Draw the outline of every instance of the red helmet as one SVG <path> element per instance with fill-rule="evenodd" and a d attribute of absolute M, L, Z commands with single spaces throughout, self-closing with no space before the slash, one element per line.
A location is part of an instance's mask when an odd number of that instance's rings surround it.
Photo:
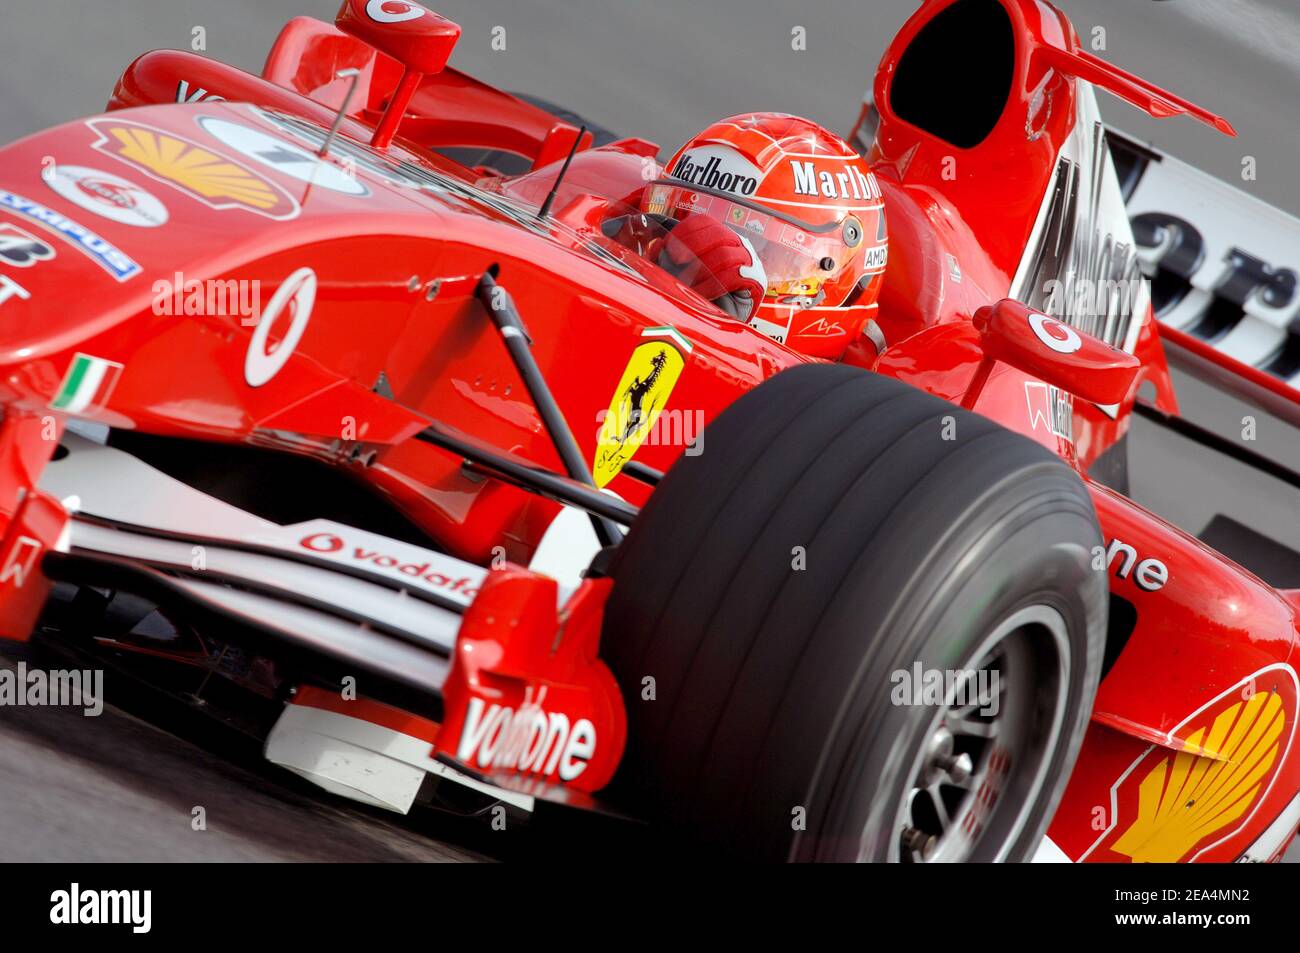
<path fill-rule="evenodd" d="M 844 140 L 808 120 L 780 113 L 752 113 L 720 120 L 689 141 L 669 160 L 664 177 L 653 182 L 643 192 L 642 212 L 677 218 L 703 213 L 723 222 L 751 242 L 765 271 L 766 295 L 748 323 L 774 338 L 807 355 L 837 359 L 873 315 L 887 259 L 887 237 L 882 195 L 870 167 Z"/>

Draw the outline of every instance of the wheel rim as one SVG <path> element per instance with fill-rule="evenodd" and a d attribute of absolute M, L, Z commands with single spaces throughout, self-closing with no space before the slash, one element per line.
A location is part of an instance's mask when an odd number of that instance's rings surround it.
<path fill-rule="evenodd" d="M 1066 624 L 1060 613 L 1047 605 L 1022 608 L 1002 621 L 955 670 L 968 676 L 956 680 L 919 738 L 895 816 L 887 859 L 904 862 L 1002 861 L 1019 841 L 1043 787 L 1063 723 L 1068 692 L 1070 659 Z"/>

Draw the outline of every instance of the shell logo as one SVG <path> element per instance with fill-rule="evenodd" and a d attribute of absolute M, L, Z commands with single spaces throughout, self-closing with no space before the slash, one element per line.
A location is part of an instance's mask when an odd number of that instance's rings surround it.
<path fill-rule="evenodd" d="M 277 185 L 232 159 L 178 136 L 137 123 L 118 120 L 93 120 L 87 124 L 101 136 L 95 148 L 187 194 L 214 209 L 240 208 L 278 220 L 292 219 L 300 212 L 297 202 Z"/>
<path fill-rule="evenodd" d="M 1172 732 L 1169 746 L 1155 746 L 1134 763 L 1114 789 L 1116 823 L 1089 852 L 1091 860 L 1129 860 L 1133 862 L 1175 862 L 1189 860 L 1242 829 L 1267 794 L 1288 752 L 1294 731 L 1296 696 L 1294 675 L 1284 666 L 1256 674 L 1243 685 L 1228 691 Z"/>

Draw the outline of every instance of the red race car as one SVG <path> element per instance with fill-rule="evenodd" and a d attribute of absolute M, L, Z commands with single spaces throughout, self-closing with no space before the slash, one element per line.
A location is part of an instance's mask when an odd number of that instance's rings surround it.
<path fill-rule="evenodd" d="M 264 738 L 266 758 L 339 795 L 400 812 L 447 788 L 528 810 L 540 799 L 636 818 L 694 849 L 753 859 L 1207 861 L 1278 859 L 1300 825 L 1296 655 L 1300 594 L 1132 501 L 1124 465 L 1134 424 L 1157 425 L 1207 453 L 1231 454 L 1285 487 L 1294 520 L 1300 474 L 1179 415 L 1174 376 L 1209 384 L 1282 423 L 1300 427 L 1300 326 L 1293 323 L 1295 274 L 1233 245 L 1265 227 L 1293 242 L 1296 223 L 1102 125 L 1095 88 L 1159 117 L 1190 116 L 1232 136 L 1228 122 L 1096 57 L 1045 0 L 926 0 L 889 47 L 848 142 L 788 116 L 733 116 L 661 164 L 656 143 L 613 135 L 555 107 L 501 91 L 447 66 L 460 28 L 408 0 L 345 0 L 334 25 L 299 17 L 284 26 L 259 77 L 187 52 L 151 51 L 126 68 L 105 111 L 6 146 L 0 166 L 0 514 L 0 631 L 147 681 Z"/>

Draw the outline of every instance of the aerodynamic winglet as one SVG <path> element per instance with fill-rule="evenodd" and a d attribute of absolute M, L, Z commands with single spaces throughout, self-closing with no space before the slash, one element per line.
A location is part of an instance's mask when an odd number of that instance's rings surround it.
<path fill-rule="evenodd" d="M 1231 137 L 1237 137 L 1237 131 L 1228 120 L 1100 58 L 1085 50 L 1070 50 L 1055 46 L 1042 46 L 1041 51 L 1053 67 L 1106 90 L 1157 118 L 1168 118 L 1179 115 L 1189 115 Z"/>

